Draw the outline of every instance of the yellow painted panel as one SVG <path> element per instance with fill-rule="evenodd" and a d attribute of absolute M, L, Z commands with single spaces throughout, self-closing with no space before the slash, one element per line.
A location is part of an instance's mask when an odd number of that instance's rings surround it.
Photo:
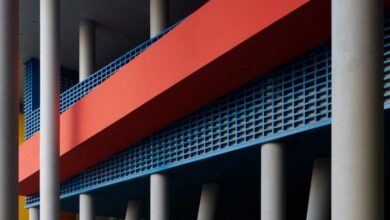
<path fill-rule="evenodd" d="M 28 220 L 28 210 L 24 208 L 25 202 L 25 197 L 21 196 L 19 196 L 19 220 Z M 21 144 L 24 140 L 24 118 L 23 114 L 19 114 L 19 144 Z"/>
<path fill-rule="evenodd" d="M 20 145 L 23 141 L 24 143 L 24 116 L 23 114 L 19 114 L 19 143 Z"/>
<path fill-rule="evenodd" d="M 24 208 L 25 202 L 25 197 L 21 196 L 19 196 L 19 220 L 28 220 L 29 218 L 28 214 L 28 210 Z"/>

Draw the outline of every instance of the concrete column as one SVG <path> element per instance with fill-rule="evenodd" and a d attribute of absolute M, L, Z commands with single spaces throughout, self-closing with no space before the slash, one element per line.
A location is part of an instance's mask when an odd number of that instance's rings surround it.
<path fill-rule="evenodd" d="M 136 201 L 130 200 L 132 201 L 128 201 L 128 203 L 126 213 L 125 220 L 139 220 L 140 213 L 141 203 L 140 201 Z"/>
<path fill-rule="evenodd" d="M 331 182 L 330 177 L 330 159 L 317 159 L 314 163 L 311 181 L 311 184 L 309 198 L 307 216 L 306 220 L 329 220 L 331 212 L 331 207 L 330 197 L 331 191 L 330 186 Z"/>
<path fill-rule="evenodd" d="M 96 216 L 95 219 L 98 220 L 109 220 L 110 218 L 111 217 L 101 216 Z"/>
<path fill-rule="evenodd" d="M 29 208 L 29 220 L 39 220 L 39 208 Z"/>
<path fill-rule="evenodd" d="M 80 82 L 84 80 L 91 74 L 94 72 L 95 62 L 95 26 L 96 28 L 95 22 L 85 19 L 80 21 L 79 30 L 79 80 Z"/>
<path fill-rule="evenodd" d="M 95 212 L 94 199 L 92 195 L 88 194 L 80 194 L 79 199 L 79 219 L 82 220 L 94 220 L 95 218 Z"/>
<path fill-rule="evenodd" d="M 168 27 L 169 19 L 169 0 L 150 0 L 150 36 L 151 38 L 155 36 Z"/>
<path fill-rule="evenodd" d="M 59 45 L 60 35 L 60 7 L 59 0 L 40 0 L 40 72 L 40 126 L 40 216 L 41 220 L 55 220 L 60 218 L 59 203 L 59 115 L 60 73 L 60 49 Z"/>
<path fill-rule="evenodd" d="M 384 137 L 383 96 L 383 10 L 383 0 L 332 0 L 332 179 L 332 220 L 382 220 L 384 216 Z"/>
<path fill-rule="evenodd" d="M 2 0 L 0 3 L 0 181 L 0 219 L 17 220 L 18 216 L 18 110 L 19 100 L 18 96 L 19 74 L 19 21 L 19 0 Z"/>
<path fill-rule="evenodd" d="M 285 165 L 284 146 L 279 143 L 267 143 L 262 146 L 261 151 L 261 220 L 285 220 L 285 196 L 286 192 L 285 185 Z"/>
<path fill-rule="evenodd" d="M 215 219 L 217 204 L 219 189 L 219 185 L 217 184 L 203 184 L 200 202 L 197 220 L 211 220 Z"/>
<path fill-rule="evenodd" d="M 168 220 L 169 218 L 169 208 L 170 210 L 169 201 L 169 189 L 168 176 L 164 174 L 152 174 L 150 180 L 150 191 L 151 195 L 150 200 L 150 220 Z"/>

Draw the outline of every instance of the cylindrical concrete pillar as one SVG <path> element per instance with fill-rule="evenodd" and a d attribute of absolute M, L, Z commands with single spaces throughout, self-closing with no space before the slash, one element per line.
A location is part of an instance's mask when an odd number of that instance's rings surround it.
<path fill-rule="evenodd" d="M 0 181 L 0 219 L 17 220 L 18 216 L 18 114 L 19 100 L 18 96 L 19 76 L 19 25 L 19 0 L 2 0 L 0 3 Z"/>
<path fill-rule="evenodd" d="M 330 159 L 317 159 L 314 163 L 312 174 L 310 191 L 309 198 L 307 216 L 306 220 L 330 220 L 331 208 L 330 198 L 331 192 L 330 186 L 331 182 L 330 177 Z"/>
<path fill-rule="evenodd" d="M 286 195 L 285 186 L 285 163 L 284 146 L 279 143 L 267 143 L 262 146 L 261 151 L 261 220 L 285 220 L 285 193 Z"/>
<path fill-rule="evenodd" d="M 169 0 L 150 0 L 150 36 L 151 38 L 155 36 L 161 32 L 166 28 L 168 27 L 169 19 Z"/>
<path fill-rule="evenodd" d="M 139 220 L 140 212 L 141 202 L 139 201 L 130 200 L 132 201 L 128 201 L 126 213 L 125 220 Z"/>
<path fill-rule="evenodd" d="M 215 217 L 217 205 L 219 186 L 218 184 L 204 184 L 202 188 L 201 197 L 199 207 L 197 220 L 213 220 Z"/>
<path fill-rule="evenodd" d="M 332 0 L 332 175 L 332 220 L 382 220 L 384 216 L 384 161 L 383 154 L 384 150 L 383 81 L 383 10 L 383 0 Z"/>
<path fill-rule="evenodd" d="M 60 7 L 59 0 L 41 0 L 40 3 L 40 82 L 40 171 L 40 216 L 41 220 L 52 220 L 59 219 L 59 138 L 59 111 L 60 79 L 60 49 L 59 45 L 60 35 Z"/>
<path fill-rule="evenodd" d="M 95 212 L 94 199 L 92 195 L 88 194 L 80 194 L 79 199 L 79 219 L 82 220 L 94 220 L 95 218 Z"/>
<path fill-rule="evenodd" d="M 95 22 L 85 19 L 80 21 L 79 30 L 79 80 L 80 82 L 84 80 L 91 74 L 94 72 L 95 62 Z"/>
<path fill-rule="evenodd" d="M 169 201 L 169 189 L 168 176 L 164 174 L 152 174 L 150 178 L 150 220 L 168 220 L 169 218 L 169 208 L 170 210 Z"/>
<path fill-rule="evenodd" d="M 29 220 L 37 220 L 41 219 L 39 217 L 39 208 L 29 208 Z"/>

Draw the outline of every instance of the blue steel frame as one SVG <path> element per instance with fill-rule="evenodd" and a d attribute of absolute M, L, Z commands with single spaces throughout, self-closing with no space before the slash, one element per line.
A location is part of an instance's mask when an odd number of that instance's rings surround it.
<path fill-rule="evenodd" d="M 200 110 L 136 144 L 72 178 L 61 184 L 61 198 L 65 198 L 104 187 L 175 167 L 243 148 L 254 146 L 277 139 L 313 129 L 331 125 L 331 55 L 330 44 L 328 43 L 312 50 L 300 56 L 291 62 L 257 79 L 238 90 L 209 104 Z M 390 18 L 385 24 L 384 99 L 384 109 L 390 109 Z M 33 207 L 39 205 L 39 195 L 27 197 L 26 207 Z"/>

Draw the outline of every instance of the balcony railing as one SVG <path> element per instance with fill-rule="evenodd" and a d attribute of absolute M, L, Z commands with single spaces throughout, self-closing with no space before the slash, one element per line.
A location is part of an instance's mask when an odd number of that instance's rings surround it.
<path fill-rule="evenodd" d="M 331 125 L 331 45 L 327 43 L 311 50 L 288 63 L 240 88 L 234 92 L 213 102 L 196 112 L 161 130 L 117 154 L 62 183 L 60 192 L 61 198 L 65 198 L 125 181 L 155 172 L 171 168 L 231 151 L 249 147 L 312 129 Z M 389 113 L 390 107 L 390 13 L 385 21 L 384 38 L 384 109 Z M 38 194 L 27 197 L 26 207 L 33 207 L 39 205 L 40 199 Z"/>
<path fill-rule="evenodd" d="M 170 31 L 183 21 L 183 19 L 175 24 L 166 29 L 156 36 L 146 41 L 123 55 L 104 67 L 92 74 L 86 79 L 70 88 L 64 92 L 61 93 L 60 100 L 60 111 L 61 113 L 65 111 L 103 82 L 108 78 L 114 74 L 121 68 L 144 51 L 153 44 Z M 33 136 L 36 132 L 40 130 L 40 110 L 41 109 L 37 108 L 33 110 L 31 108 L 25 109 L 25 132 L 24 136 L 26 140 Z M 26 80 L 26 88 L 31 87 L 31 80 Z M 25 97 L 27 100 L 29 95 L 33 95 L 32 93 L 28 93 Z M 32 71 L 30 67 L 25 71 Z"/>
<path fill-rule="evenodd" d="M 330 44 L 328 43 L 312 50 L 300 56 L 289 63 L 257 79 L 226 96 L 222 97 L 199 110 L 137 143 L 130 146 L 125 150 L 75 176 L 61 184 L 61 198 L 65 198 L 125 181 L 152 173 L 161 171 L 195 161 L 232 151 L 257 145 L 309 130 L 331 125 L 331 51 Z M 390 108 L 390 39 L 385 42 L 384 101 L 385 110 Z M 27 207 L 32 207 L 39 204 L 39 195 L 27 197 Z M 386 34 L 390 35 L 390 27 Z"/>

